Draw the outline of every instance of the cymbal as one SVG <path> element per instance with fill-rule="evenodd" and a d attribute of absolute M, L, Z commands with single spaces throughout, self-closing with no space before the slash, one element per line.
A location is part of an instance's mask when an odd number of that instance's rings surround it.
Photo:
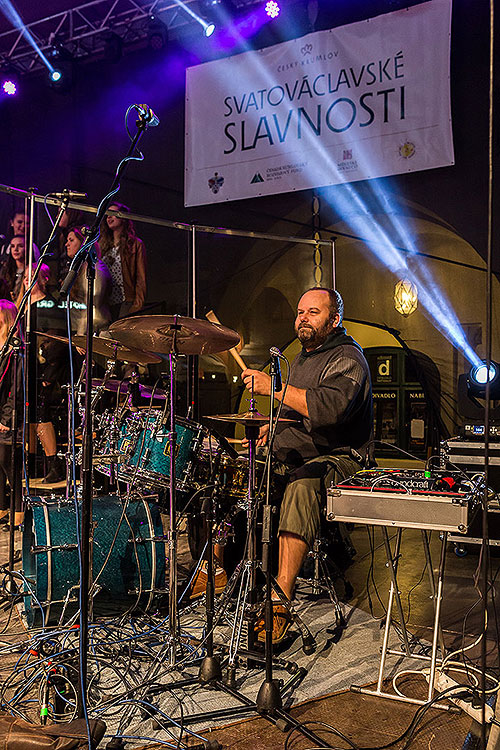
<path fill-rule="evenodd" d="M 124 380 L 112 379 L 104 380 L 100 378 L 94 378 L 92 381 L 92 387 L 95 388 L 103 386 L 105 390 L 115 393 L 127 394 L 128 392 L 129 380 Z M 150 386 L 139 384 L 139 394 L 141 397 L 150 399 L 154 389 Z M 166 394 L 164 390 L 157 388 L 154 393 L 154 399 L 161 400 L 165 400 Z"/>
<path fill-rule="evenodd" d="M 136 316 L 116 321 L 109 328 L 110 333 L 127 346 L 145 348 L 150 351 L 167 354 L 173 351 L 182 354 L 195 355 L 216 353 L 230 349 L 239 343 L 241 337 L 234 331 L 224 326 L 204 320 L 173 315 L 152 315 L 148 316 Z"/>
<path fill-rule="evenodd" d="M 247 425 L 263 425 L 269 423 L 269 417 L 262 415 L 256 411 L 247 411 L 247 412 L 239 414 L 206 415 L 206 419 L 211 419 L 233 423 L 239 423 Z M 295 423 L 298 421 L 296 420 L 285 418 L 281 418 L 277 421 L 281 423 Z"/>
<path fill-rule="evenodd" d="M 126 346 L 121 342 L 108 338 L 94 336 L 92 345 L 93 353 L 102 355 L 109 359 L 115 359 L 131 363 L 146 364 L 155 364 L 161 362 L 161 358 L 150 352 L 146 352 L 141 349 L 133 349 Z M 73 346 L 86 350 L 86 336 L 80 335 L 73 335 L 72 340 Z M 69 340 L 67 337 L 35 331 L 34 333 L 38 336 L 45 337 L 68 344 Z"/>
<path fill-rule="evenodd" d="M 102 355 L 108 359 L 115 359 L 131 363 L 146 364 L 155 364 L 161 362 L 161 358 L 151 352 L 136 348 L 131 348 L 116 340 L 102 337 L 93 337 L 92 344 L 93 353 Z M 72 342 L 77 348 L 86 349 L 86 337 L 82 335 L 73 335 Z"/>
<path fill-rule="evenodd" d="M 52 334 L 36 331 L 32 332 L 38 336 L 49 338 L 53 340 L 55 340 L 68 344 L 69 339 L 65 336 Z"/>

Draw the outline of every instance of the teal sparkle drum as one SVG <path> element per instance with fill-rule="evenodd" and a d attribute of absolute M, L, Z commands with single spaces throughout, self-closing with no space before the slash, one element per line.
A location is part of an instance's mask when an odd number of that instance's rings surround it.
<path fill-rule="evenodd" d="M 142 610 L 151 607 L 155 592 L 165 589 L 165 544 L 159 509 L 156 504 L 146 500 L 130 500 L 123 514 L 124 504 L 117 496 L 102 496 L 93 499 L 92 579 L 94 592 L 93 609 L 95 614 L 109 615 L 134 605 L 137 600 Z M 74 504 L 65 499 L 53 500 L 31 497 L 28 501 L 24 521 L 22 558 L 24 574 L 27 580 L 24 587 L 24 610 L 29 627 L 55 623 L 67 621 L 78 608 L 79 565 Z"/>
<path fill-rule="evenodd" d="M 111 429 L 103 449 L 104 455 L 114 455 L 116 476 L 120 480 L 153 489 L 166 488 L 170 486 L 170 465 L 169 424 L 164 420 L 163 412 L 157 411 L 151 412 L 131 412 L 122 422 L 114 439 Z M 181 418 L 176 418 L 176 488 L 181 491 L 190 487 L 192 483 L 193 469 L 200 451 L 204 431 L 202 426 L 194 422 Z M 96 455 L 95 466 L 98 471 L 109 475 L 110 471 L 109 463 L 102 462 Z"/>

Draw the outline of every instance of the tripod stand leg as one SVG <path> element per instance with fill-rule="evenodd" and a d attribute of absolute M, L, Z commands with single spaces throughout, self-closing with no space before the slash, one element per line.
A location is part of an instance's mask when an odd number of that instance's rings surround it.
<path fill-rule="evenodd" d="M 336 620 L 335 632 L 340 631 L 338 637 L 340 638 L 342 632 L 346 626 L 346 622 L 342 607 L 334 585 L 329 575 L 326 562 L 323 556 L 321 556 L 318 562 L 324 584 L 331 602 L 334 608 Z"/>

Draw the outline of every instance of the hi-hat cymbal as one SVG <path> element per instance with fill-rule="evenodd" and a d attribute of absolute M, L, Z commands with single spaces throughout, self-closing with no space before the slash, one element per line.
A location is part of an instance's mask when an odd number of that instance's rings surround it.
<path fill-rule="evenodd" d="M 215 324 L 205 320 L 171 315 L 152 315 L 150 316 L 136 316 L 116 321 L 111 325 L 109 330 L 112 335 L 129 347 L 144 347 L 149 351 L 167 354 L 174 351 L 180 354 L 196 355 L 216 353 L 230 349 L 237 345 L 240 340 L 239 336 L 235 331 L 219 324 Z"/>
<path fill-rule="evenodd" d="M 140 349 L 134 349 L 110 338 L 98 337 L 93 337 L 93 344 L 92 342 L 93 353 L 102 355 L 109 359 L 114 359 L 126 362 L 140 364 L 155 364 L 161 362 L 161 358 L 151 352 Z M 67 337 L 35 331 L 34 333 L 38 336 L 45 337 L 62 342 L 67 344 L 69 340 Z M 78 335 L 72 336 L 72 344 L 81 349 L 86 349 L 86 336 Z"/>
<path fill-rule="evenodd" d="M 256 411 L 246 411 L 248 412 L 237 414 L 206 415 L 206 419 L 211 419 L 233 423 L 240 423 L 246 425 L 263 425 L 269 423 L 269 417 L 262 415 Z M 298 421 L 296 420 L 285 418 L 281 418 L 277 421 L 284 423 L 294 423 Z"/>

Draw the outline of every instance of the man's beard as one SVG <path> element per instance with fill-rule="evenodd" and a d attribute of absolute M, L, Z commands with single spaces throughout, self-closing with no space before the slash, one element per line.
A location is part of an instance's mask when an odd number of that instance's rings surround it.
<path fill-rule="evenodd" d="M 297 336 L 302 345 L 312 348 L 316 348 L 322 345 L 333 329 L 332 322 L 328 321 L 318 329 L 314 329 L 313 327 L 306 325 L 300 326 L 297 330 Z"/>

